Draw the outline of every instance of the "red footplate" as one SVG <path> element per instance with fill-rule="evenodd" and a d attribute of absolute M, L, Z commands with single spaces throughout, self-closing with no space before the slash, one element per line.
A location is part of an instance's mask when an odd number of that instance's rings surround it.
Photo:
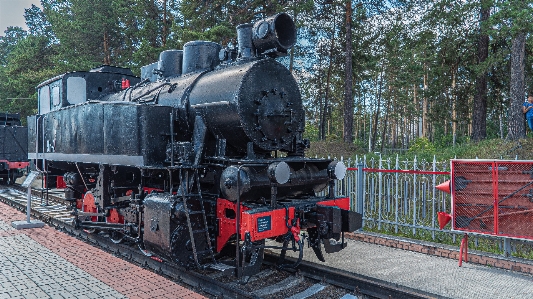
<path fill-rule="evenodd" d="M 295 217 L 295 207 L 271 209 L 252 210 L 245 206 L 241 205 L 241 211 L 239 235 L 243 241 L 246 234 L 249 233 L 251 241 L 256 241 L 279 236 L 286 234 L 289 230 L 287 224 L 291 225 L 292 221 Z M 236 203 L 220 198 L 217 201 L 217 218 L 218 224 L 217 247 L 217 253 L 221 250 L 231 237 L 236 234 Z M 349 198 L 338 198 L 315 203 L 318 206 L 334 206 L 338 207 L 342 210 L 348 210 L 349 206 Z M 350 218 L 346 215 L 346 219 Z"/>

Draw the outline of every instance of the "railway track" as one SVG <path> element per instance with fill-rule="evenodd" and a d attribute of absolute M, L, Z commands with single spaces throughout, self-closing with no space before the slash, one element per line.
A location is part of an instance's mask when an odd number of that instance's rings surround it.
<path fill-rule="evenodd" d="M 361 299 L 366 298 L 400 298 L 404 299 L 419 298 L 435 298 L 435 296 L 419 291 L 398 286 L 382 281 L 304 261 L 300 265 L 297 270 L 281 270 L 275 267 L 278 255 L 270 252 L 265 252 L 265 262 L 262 270 L 259 274 L 239 280 L 232 276 L 224 276 L 221 272 L 193 271 L 184 269 L 172 263 L 159 261 L 143 254 L 137 247 L 127 243 L 119 244 L 114 243 L 104 234 L 90 234 L 79 230 L 75 230 L 72 224 L 73 220 L 68 205 L 61 196 L 61 192 L 51 191 L 48 195 L 48 201 L 41 199 L 41 191 L 37 190 L 32 192 L 32 216 L 46 222 L 57 229 L 63 231 L 134 263 L 147 268 L 171 279 L 178 283 L 187 285 L 191 288 L 211 298 L 288 298 L 292 299 L 321 298 Z M 12 206 L 22 211 L 26 211 L 27 193 L 17 185 L 0 189 L 0 201 Z"/>

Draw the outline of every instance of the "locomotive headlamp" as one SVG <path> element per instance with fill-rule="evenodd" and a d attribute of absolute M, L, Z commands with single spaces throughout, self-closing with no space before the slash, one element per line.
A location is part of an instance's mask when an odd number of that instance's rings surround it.
<path fill-rule="evenodd" d="M 290 177 L 290 169 L 289 165 L 285 162 L 277 162 L 269 165 L 268 171 L 268 175 L 271 182 L 280 184 L 284 184 L 288 182 Z"/>
<path fill-rule="evenodd" d="M 332 161 L 328 166 L 328 173 L 331 179 L 336 179 L 341 180 L 345 177 L 346 173 L 346 167 L 342 161 Z"/>
<path fill-rule="evenodd" d="M 256 37 L 261 39 L 266 38 L 269 33 L 270 27 L 269 23 L 265 21 L 261 21 L 256 24 L 256 29 L 255 31 Z"/>

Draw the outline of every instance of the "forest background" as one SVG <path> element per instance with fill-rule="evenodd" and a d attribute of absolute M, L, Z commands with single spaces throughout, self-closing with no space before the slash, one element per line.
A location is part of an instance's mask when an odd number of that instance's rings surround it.
<path fill-rule="evenodd" d="M 471 1 L 449 0 L 322 0 L 318 1 L 306 0 L 235 0 L 41 0 L 41 7 L 33 6 L 25 10 L 26 31 L 19 27 L 9 27 L 0 38 L 0 111 L 20 112 L 23 117 L 36 113 L 37 94 L 34 87 L 49 78 L 65 72 L 90 69 L 105 64 L 131 68 L 138 76 L 140 67 L 156 61 L 160 52 L 167 49 L 181 49 L 186 42 L 193 40 L 206 40 L 226 44 L 235 42 L 237 24 L 255 21 L 282 11 L 292 15 L 298 28 L 298 43 L 282 61 L 293 72 L 299 83 L 306 110 L 306 136 L 313 141 L 335 141 L 347 145 L 356 152 L 404 151 L 409 148 L 444 148 L 487 139 L 516 140 L 526 137 L 526 127 L 521 108 L 528 91 L 533 89 L 533 1 L 475 0 Z"/>

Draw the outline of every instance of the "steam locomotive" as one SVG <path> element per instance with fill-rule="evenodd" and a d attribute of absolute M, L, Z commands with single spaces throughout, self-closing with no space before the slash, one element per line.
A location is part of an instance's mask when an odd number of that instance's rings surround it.
<path fill-rule="evenodd" d="M 135 77 L 129 69 L 105 66 L 88 71 L 67 73 L 47 80 L 38 86 L 39 114 L 28 117 L 29 157 L 38 169 L 49 175 L 61 175 L 66 185 L 65 198 L 72 202 L 76 226 L 89 232 L 100 231 L 108 235 L 115 242 L 126 240 L 136 243 L 145 254 L 187 267 L 208 268 L 249 276 L 260 270 L 267 239 L 278 241 L 281 267 L 295 267 L 283 259 L 288 249 L 303 252 L 305 240 L 323 262 L 322 246 L 328 254 L 345 248 L 344 233 L 361 228 L 362 216 L 350 210 L 349 198 L 334 197 L 335 181 L 344 178 L 346 169 L 341 161 L 305 158 L 304 153 L 310 142 L 302 137 L 304 129 L 304 112 L 298 85 L 291 73 L 274 58 L 286 55 L 296 41 L 296 26 L 289 15 L 281 13 L 253 24 L 237 25 L 238 45 L 224 47 L 214 42 L 196 41 L 186 43 L 183 50 L 168 50 L 161 53 L 159 61 L 141 68 L 141 78 Z"/>

